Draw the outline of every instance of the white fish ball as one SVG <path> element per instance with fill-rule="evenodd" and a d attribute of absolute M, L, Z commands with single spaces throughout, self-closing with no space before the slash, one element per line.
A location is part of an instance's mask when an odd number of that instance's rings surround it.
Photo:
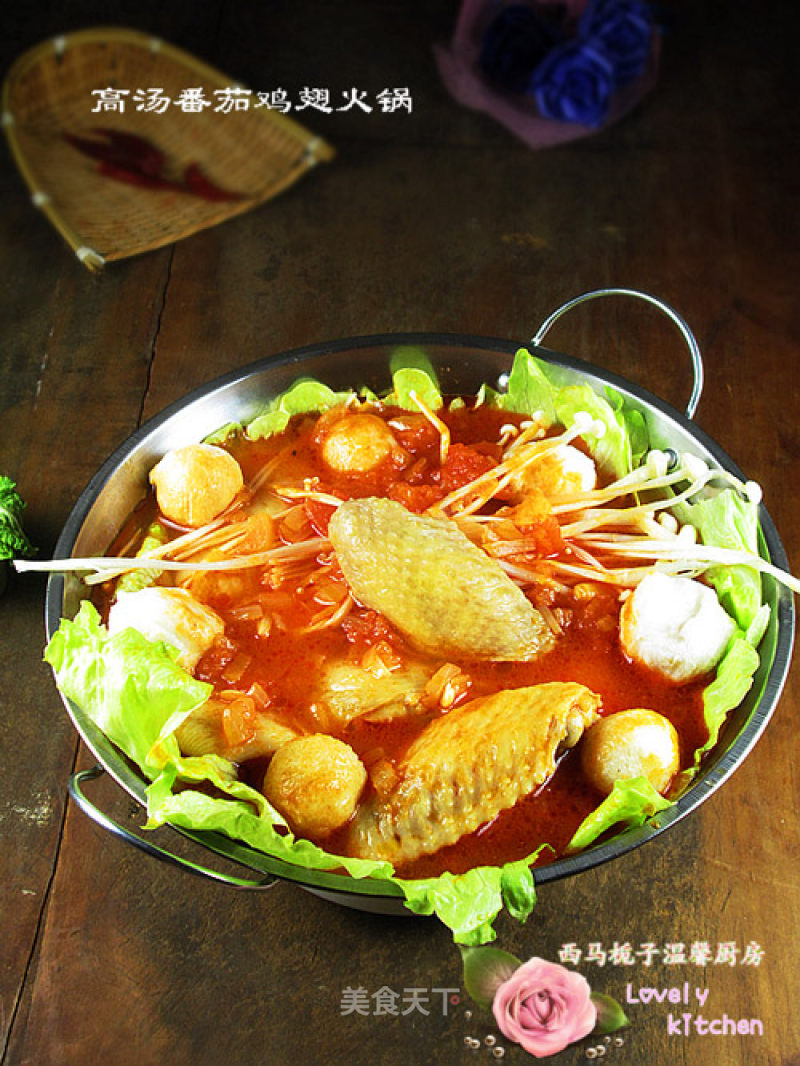
<path fill-rule="evenodd" d="M 620 613 L 620 641 L 623 649 L 630 659 L 646 666 L 676 682 L 685 682 L 711 672 L 720 660 L 735 630 L 735 624 L 721 606 L 713 589 L 693 579 L 654 573 L 644 578 L 625 602 Z"/>
<path fill-rule="evenodd" d="M 108 628 L 111 635 L 132 627 L 149 640 L 166 642 L 179 651 L 178 663 L 190 672 L 202 656 L 224 632 L 224 623 L 217 613 L 199 602 L 188 592 L 182 589 L 152 586 L 133 592 L 121 592 L 109 611 Z"/>
<path fill-rule="evenodd" d="M 336 472 L 357 474 L 366 473 L 375 469 L 392 455 L 401 455 L 401 450 L 390 428 L 383 419 L 368 413 L 353 413 L 334 421 L 326 431 L 321 444 L 322 459 L 328 467 Z"/>
<path fill-rule="evenodd" d="M 531 485 L 539 489 L 548 498 L 585 492 L 595 488 L 597 481 L 597 473 L 594 460 L 575 446 L 568 444 L 560 444 L 524 469 L 514 480 L 513 484 L 519 489 Z"/>

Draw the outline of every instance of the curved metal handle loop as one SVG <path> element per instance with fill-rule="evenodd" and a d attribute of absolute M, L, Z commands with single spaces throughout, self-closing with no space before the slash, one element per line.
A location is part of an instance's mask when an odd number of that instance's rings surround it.
<path fill-rule="evenodd" d="M 552 312 L 544 321 L 530 342 L 532 346 L 538 347 L 553 324 L 566 312 L 581 304 L 597 298 L 612 295 L 628 296 L 642 300 L 654 306 L 672 320 L 680 331 L 688 347 L 692 365 L 694 381 L 692 391 L 686 407 L 686 416 L 691 420 L 694 416 L 701 396 L 704 380 L 704 366 L 699 346 L 690 328 L 683 318 L 672 308 L 661 300 L 643 291 L 624 288 L 605 288 L 587 292 L 568 301 Z"/>
<path fill-rule="evenodd" d="M 153 857 L 179 867 L 185 871 L 220 882 L 232 887 L 244 889 L 264 889 L 273 887 L 280 879 L 273 877 L 265 877 L 261 882 L 243 879 L 216 871 L 190 861 L 163 849 L 131 833 L 93 805 L 83 792 L 81 787 L 84 781 L 95 779 L 105 772 L 101 766 L 97 765 L 90 769 L 77 772 L 71 776 L 68 787 L 70 795 L 79 808 L 98 825 L 135 847 Z"/>

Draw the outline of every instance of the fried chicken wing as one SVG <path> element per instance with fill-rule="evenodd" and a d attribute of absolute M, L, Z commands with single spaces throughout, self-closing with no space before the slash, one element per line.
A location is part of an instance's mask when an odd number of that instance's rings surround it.
<path fill-rule="evenodd" d="M 519 689 L 507 690 L 474 700 L 433 721 L 410 746 L 397 768 L 398 782 L 389 795 L 371 797 L 361 807 L 350 825 L 349 854 L 404 863 L 458 841 L 543 784 L 555 771 L 556 755 L 577 743 L 585 730 L 599 717 L 600 697 L 578 683 L 552 682 Z"/>

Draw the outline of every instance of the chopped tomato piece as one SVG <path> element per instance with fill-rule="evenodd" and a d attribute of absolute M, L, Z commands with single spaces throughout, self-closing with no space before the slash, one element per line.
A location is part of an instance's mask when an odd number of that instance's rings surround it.
<path fill-rule="evenodd" d="M 332 505 L 327 504 L 311 498 L 306 498 L 303 502 L 303 504 L 308 521 L 315 533 L 320 536 L 327 536 L 328 530 L 328 523 L 335 509 Z"/>
<path fill-rule="evenodd" d="M 446 461 L 438 473 L 437 479 L 445 495 L 459 488 L 473 480 L 497 465 L 494 459 L 487 455 L 480 452 L 474 447 L 456 443 L 451 445 L 448 452 Z"/>
<path fill-rule="evenodd" d="M 214 681 L 221 673 L 224 668 L 230 664 L 239 652 L 238 646 L 227 637 L 223 636 L 215 642 L 209 650 L 202 656 L 194 670 L 194 675 L 197 680 L 206 681 Z"/>
<path fill-rule="evenodd" d="M 559 523 L 553 515 L 547 515 L 529 525 L 522 527 L 526 540 L 533 539 L 536 543 L 536 555 L 540 557 L 550 557 L 556 555 L 564 548 L 564 544 Z"/>
<path fill-rule="evenodd" d="M 348 641 L 354 645 L 372 646 L 384 643 L 391 646 L 402 640 L 397 633 L 381 615 L 374 611 L 361 611 L 351 613 L 342 623 L 342 628 Z"/>
<path fill-rule="evenodd" d="M 402 504 L 410 511 L 417 513 L 421 513 L 441 498 L 443 494 L 441 489 L 431 485 L 425 484 L 411 485 L 404 482 L 396 482 L 387 491 L 388 497 Z"/>
<path fill-rule="evenodd" d="M 421 414 L 404 412 L 390 420 L 390 425 L 396 438 L 404 449 L 415 456 L 423 456 L 438 449 L 440 437 L 437 429 Z"/>

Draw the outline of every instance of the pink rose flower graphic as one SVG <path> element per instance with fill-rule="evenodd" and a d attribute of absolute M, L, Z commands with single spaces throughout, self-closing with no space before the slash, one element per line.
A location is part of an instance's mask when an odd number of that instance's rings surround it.
<path fill-rule="evenodd" d="M 517 968 L 510 977 L 497 988 L 492 1003 L 492 1009 L 499 1028 L 507 1038 L 519 1044 L 534 1057 L 541 1058 L 556 1054 L 572 1043 L 592 1033 L 597 1020 L 597 1008 L 592 1000 L 590 986 L 583 976 L 560 965 L 535 957 Z"/>
<path fill-rule="evenodd" d="M 461 947 L 465 990 L 480 1007 L 491 1011 L 503 1035 L 539 1059 L 559 1053 L 569 1045 L 590 1035 L 602 1037 L 630 1024 L 618 1001 L 605 993 L 593 992 L 587 980 L 577 972 L 535 956 L 524 962 L 504 949 L 488 946 Z"/>

